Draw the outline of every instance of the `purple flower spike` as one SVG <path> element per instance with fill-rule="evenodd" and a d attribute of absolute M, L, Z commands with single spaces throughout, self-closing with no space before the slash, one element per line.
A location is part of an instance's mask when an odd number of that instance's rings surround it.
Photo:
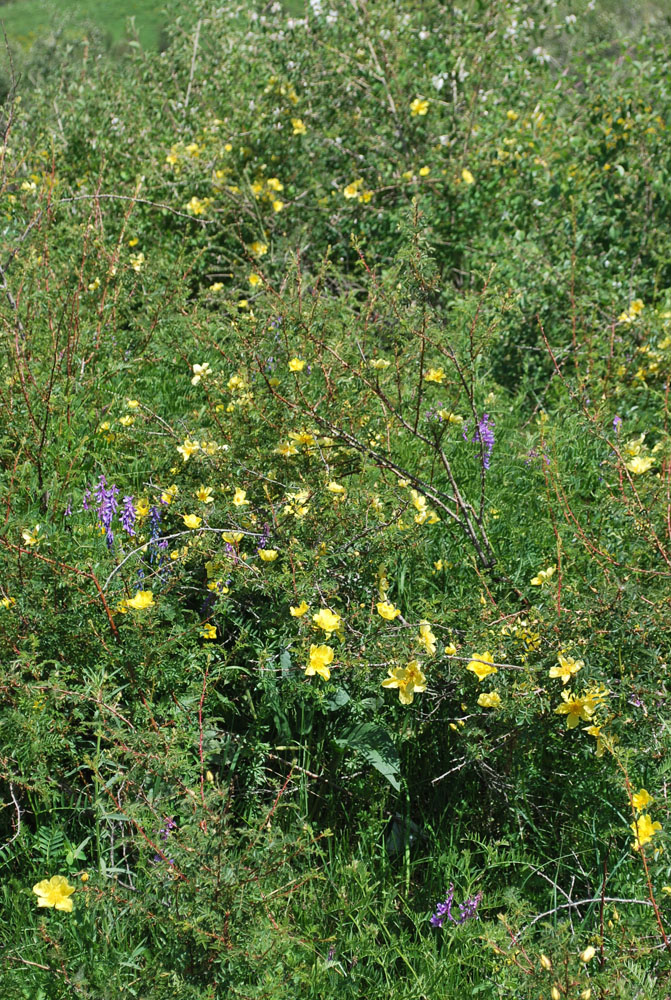
<path fill-rule="evenodd" d="M 136 513 L 132 496 L 123 496 L 123 505 L 120 517 L 122 527 L 130 537 L 136 534 L 134 529 L 134 525 L 136 518 Z"/>
<path fill-rule="evenodd" d="M 619 434 L 621 423 L 622 425 L 622 418 L 616 415 L 613 420 L 613 427 L 616 434 Z"/>
<path fill-rule="evenodd" d="M 468 920 L 473 918 L 477 919 L 477 909 L 482 897 L 482 891 L 459 904 L 460 918 L 455 918 L 452 914 L 452 910 L 454 895 L 454 885 L 450 884 L 449 891 L 445 901 L 437 905 L 436 912 L 431 916 L 430 921 L 431 925 L 435 927 L 442 927 L 446 920 L 447 920 L 459 925 L 464 923 Z"/>

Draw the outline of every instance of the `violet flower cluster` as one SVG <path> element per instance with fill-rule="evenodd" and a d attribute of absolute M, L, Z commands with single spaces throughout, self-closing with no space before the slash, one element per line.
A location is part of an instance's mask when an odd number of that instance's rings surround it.
<path fill-rule="evenodd" d="M 483 467 L 487 471 L 490 467 L 490 462 L 491 456 L 495 442 L 495 436 L 494 431 L 495 423 L 490 419 L 489 415 L 485 412 L 478 422 L 473 435 L 470 439 L 470 443 L 480 443 L 483 447 L 482 457 Z M 462 434 L 464 440 L 469 442 L 468 433 L 468 425 L 465 423 Z"/>
<path fill-rule="evenodd" d="M 108 484 L 105 475 L 101 473 L 97 484 L 93 490 L 87 487 L 83 493 L 82 502 L 82 509 L 90 512 L 92 499 L 95 503 L 95 512 L 99 523 L 103 528 L 108 548 L 113 549 L 115 540 L 113 523 L 117 515 L 122 529 L 131 537 L 136 534 L 134 526 L 137 518 L 137 513 L 132 495 L 123 497 L 121 509 L 119 509 L 119 488 L 114 484 Z M 69 503 L 65 516 L 69 516 L 73 513 Z"/>
<path fill-rule="evenodd" d="M 436 912 L 431 916 L 430 921 L 431 925 L 435 927 L 442 927 L 446 920 L 458 924 L 463 924 L 468 920 L 473 918 L 477 919 L 477 909 L 482 897 L 482 891 L 458 904 L 460 915 L 458 918 L 452 915 L 452 911 L 454 896 L 454 885 L 450 884 L 449 890 L 445 901 L 437 904 Z"/>

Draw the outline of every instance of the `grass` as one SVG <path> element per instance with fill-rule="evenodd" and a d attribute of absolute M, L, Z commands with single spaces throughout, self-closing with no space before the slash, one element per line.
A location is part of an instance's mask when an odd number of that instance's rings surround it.
<path fill-rule="evenodd" d="M 83 34 L 92 27 L 103 34 L 112 46 L 136 35 L 145 49 L 157 49 L 165 19 L 162 3 L 151 0 L 120 0 L 111 4 L 105 0 L 66 0 L 57 4 L 42 0 L 11 0 L 0 8 L 0 20 L 10 41 L 25 48 L 30 48 L 34 41 L 58 25 L 66 24 L 69 35 L 74 36 Z"/>

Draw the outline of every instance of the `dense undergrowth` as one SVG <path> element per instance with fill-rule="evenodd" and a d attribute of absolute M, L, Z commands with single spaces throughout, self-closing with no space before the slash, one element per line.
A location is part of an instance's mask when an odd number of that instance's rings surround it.
<path fill-rule="evenodd" d="M 2 372 L 0 591 L 2 996 L 19 998 L 420 997 L 656 998 L 670 994 L 671 863 L 668 852 L 671 463 L 668 402 L 671 349 L 670 26 L 651 9 L 645 34 L 619 36 L 616 11 L 548 2 L 311 2 L 304 17 L 277 4 L 196 2 L 167 8 L 165 51 L 115 53 L 71 33 L 6 55 L 0 162 Z"/>

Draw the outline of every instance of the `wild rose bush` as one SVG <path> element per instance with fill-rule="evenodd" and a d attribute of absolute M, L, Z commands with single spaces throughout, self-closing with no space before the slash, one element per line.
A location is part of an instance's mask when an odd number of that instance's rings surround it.
<path fill-rule="evenodd" d="M 287 983 L 304 995 L 430 996 L 468 989 L 475 995 L 658 996 L 667 981 L 666 690 L 668 581 L 671 570 L 668 409 L 671 303 L 668 255 L 668 35 L 593 47 L 600 14 L 546 5 L 404 3 L 309 5 L 305 12 L 197 3 L 187 16 L 174 10 L 168 48 L 158 55 L 129 49 L 119 64 L 101 56 L 93 74 L 84 47 L 56 79 L 23 57 L 37 85 L 8 99 L 2 161 L 3 412 L 0 619 L 3 649 L 3 888 L 8 910 L 6 993 L 21 996 L 285 996 Z"/>

